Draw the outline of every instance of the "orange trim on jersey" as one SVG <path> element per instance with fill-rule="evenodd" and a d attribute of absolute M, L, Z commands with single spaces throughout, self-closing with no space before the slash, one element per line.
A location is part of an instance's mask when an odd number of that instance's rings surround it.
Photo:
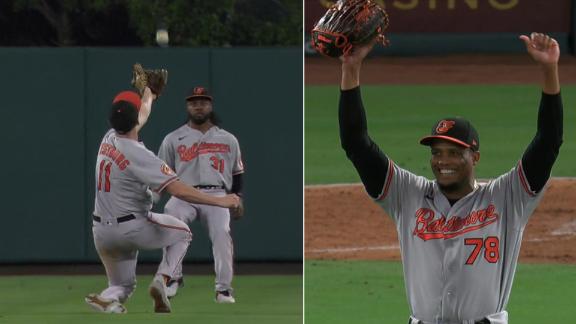
<path fill-rule="evenodd" d="M 521 184 L 522 184 L 522 186 L 529 195 L 533 197 L 536 196 L 536 193 L 532 192 L 530 188 L 527 180 L 525 177 L 521 161 L 519 162 L 518 163 L 518 172 Z"/>
<path fill-rule="evenodd" d="M 182 264 L 182 262 L 185 256 L 186 256 L 186 251 L 180 258 L 176 264 Z M 172 278 L 170 279 L 173 279 L 176 273 L 177 269 L 177 267 L 175 267 L 170 277 Z M 189 244 L 191 241 L 190 239 Z M 187 249 L 186 250 L 187 252 Z"/>
<path fill-rule="evenodd" d="M 392 179 L 394 175 L 394 165 L 392 161 L 392 160 L 389 159 L 388 174 L 384 188 L 382 193 L 377 199 L 377 200 L 381 200 L 385 198 L 387 195 Z"/>
<path fill-rule="evenodd" d="M 166 186 L 175 181 L 178 180 L 178 176 L 174 176 L 176 177 L 171 178 L 165 182 L 157 189 L 153 190 L 154 192 L 159 193 L 164 190 Z"/>
<path fill-rule="evenodd" d="M 155 221 L 150 218 L 147 218 L 148 221 L 154 224 L 159 225 L 159 226 L 168 228 L 173 229 L 187 231 L 185 232 L 191 233 L 191 231 L 189 229 L 176 226 L 159 223 Z"/>

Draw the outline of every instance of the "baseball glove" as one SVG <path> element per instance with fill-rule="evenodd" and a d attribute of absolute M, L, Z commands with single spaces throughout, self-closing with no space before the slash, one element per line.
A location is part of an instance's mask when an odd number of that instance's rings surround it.
<path fill-rule="evenodd" d="M 149 87 L 152 92 L 158 97 L 160 96 L 163 90 L 166 85 L 168 76 L 168 71 L 164 69 L 150 70 L 143 68 L 141 64 L 137 63 L 133 65 L 133 71 L 132 84 L 139 92 L 142 96 L 146 87 Z"/>
<path fill-rule="evenodd" d="M 233 220 L 238 220 L 243 217 L 244 213 L 244 210 L 243 201 L 241 197 L 240 200 L 239 204 L 237 208 L 230 208 L 230 214 Z"/>
<path fill-rule="evenodd" d="M 382 36 L 389 23 L 387 12 L 373 0 L 340 0 L 333 4 L 324 15 L 315 25 L 312 31 L 312 46 L 321 54 L 331 57 L 338 57 L 349 54 L 353 50 L 354 46 L 366 44 L 378 36 Z"/>

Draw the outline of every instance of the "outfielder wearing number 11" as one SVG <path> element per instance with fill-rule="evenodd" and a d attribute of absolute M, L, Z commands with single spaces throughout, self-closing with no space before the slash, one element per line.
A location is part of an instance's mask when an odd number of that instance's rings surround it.
<path fill-rule="evenodd" d="M 94 213 L 92 217 L 94 242 L 96 249 L 105 268 L 108 279 L 108 287 L 100 293 L 89 294 L 85 299 L 86 303 L 96 311 L 107 313 L 127 313 L 124 303 L 132 294 L 136 286 L 136 272 L 137 258 L 139 250 L 164 249 L 164 257 L 149 288 L 149 293 L 153 300 L 154 311 L 162 313 L 171 312 L 171 307 L 166 291 L 166 283 L 178 273 L 178 266 L 185 254 L 192 236 L 187 225 L 173 216 L 151 212 L 152 204 L 152 191 L 160 192 L 165 191 L 185 201 L 229 208 L 238 206 L 240 200 L 234 195 L 224 195 L 215 197 L 184 185 L 170 167 L 138 141 L 138 133 L 148 119 L 156 94 L 146 87 L 142 99 L 137 93 L 130 91 L 122 91 L 114 98 L 109 117 L 109 121 L 112 127 L 103 137 L 98 153 L 96 164 L 96 189 Z"/>
<path fill-rule="evenodd" d="M 396 224 L 401 250 L 406 288 L 411 314 L 408 324 L 509 323 L 506 308 L 511 289 L 524 229 L 530 216 L 541 198 L 562 141 L 562 108 L 557 68 L 559 50 L 557 42 L 544 34 L 532 34 L 530 38 L 522 35 L 528 51 L 543 72 L 543 89 L 538 116 L 537 133 L 519 161 L 510 171 L 487 183 L 475 182 L 474 169 L 480 158 L 480 142 L 477 132 L 469 122 L 461 118 L 445 118 L 434 124 L 431 134 L 419 142 L 431 148 L 431 167 L 436 179 L 432 181 L 403 169 L 389 159 L 368 136 L 365 115 L 360 94 L 359 79 L 361 62 L 372 46 L 361 47 L 350 56 L 342 58 L 342 81 L 339 116 L 341 141 L 347 155 L 359 173 L 367 191 L 387 212 Z"/>

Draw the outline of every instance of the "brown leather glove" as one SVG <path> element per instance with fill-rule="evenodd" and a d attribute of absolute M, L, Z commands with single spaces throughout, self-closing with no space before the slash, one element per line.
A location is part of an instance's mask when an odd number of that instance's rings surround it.
<path fill-rule="evenodd" d="M 141 64 L 137 63 L 133 65 L 133 71 L 132 84 L 139 92 L 142 95 L 144 92 L 145 87 L 149 87 L 152 92 L 158 97 L 160 96 L 163 90 L 166 85 L 168 76 L 168 71 L 165 69 L 158 69 L 154 70 L 144 69 Z"/>
<path fill-rule="evenodd" d="M 237 220 L 243 217 L 244 213 L 244 209 L 243 202 L 242 198 L 240 198 L 240 202 L 237 208 L 230 208 L 230 214 L 232 218 L 232 219 Z"/>
<path fill-rule="evenodd" d="M 339 0 L 329 8 L 322 18 L 316 23 L 311 33 L 312 39 L 312 44 L 316 51 L 326 56 L 337 57 L 348 54 L 353 50 L 354 46 L 367 44 L 376 37 L 380 37 L 384 39 L 383 35 L 389 23 L 387 12 L 373 0 Z"/>

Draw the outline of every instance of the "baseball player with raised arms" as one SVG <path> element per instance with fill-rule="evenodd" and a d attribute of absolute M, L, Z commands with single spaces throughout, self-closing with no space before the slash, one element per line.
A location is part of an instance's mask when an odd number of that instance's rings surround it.
<path fill-rule="evenodd" d="M 368 135 L 366 118 L 360 94 L 359 82 L 361 63 L 376 42 L 358 48 L 349 56 L 341 57 L 342 65 L 341 93 L 339 107 L 340 136 L 342 146 L 358 172 L 367 192 L 394 220 L 399 237 L 407 297 L 411 313 L 408 324 L 508 323 L 507 305 L 511 289 L 524 229 L 530 216 L 540 200 L 562 142 L 563 114 L 558 73 L 559 46 L 555 40 L 544 34 L 534 33 L 529 36 L 520 36 L 529 54 L 539 66 L 542 73 L 542 94 L 539 108 L 536 134 L 518 162 L 510 171 L 487 183 L 477 183 L 474 170 L 480 158 L 480 143 L 478 134 L 469 121 L 461 118 L 444 118 L 433 125 L 432 134 L 423 138 L 419 142 L 431 148 L 430 165 L 435 177 L 434 181 L 416 175 L 398 166 L 384 154 Z"/>
<path fill-rule="evenodd" d="M 242 186 L 242 175 L 244 171 L 238 142 L 234 135 L 219 127 L 213 111 L 212 98 L 205 87 L 195 87 L 186 99 L 186 104 L 188 115 L 188 121 L 183 125 L 167 135 L 161 144 L 158 156 L 164 160 L 176 172 L 183 182 L 200 190 L 209 195 L 222 196 L 229 192 L 241 196 Z M 230 232 L 230 213 L 236 219 L 241 217 L 243 213 L 242 202 L 238 209 L 230 209 L 198 203 L 187 202 L 172 196 L 165 206 L 164 212 L 189 223 L 199 218 L 208 231 L 212 246 L 216 277 L 215 281 L 216 303 L 235 303 L 231 284 L 233 277 L 233 244 Z M 179 273 L 168 284 L 168 294 L 171 298 L 176 294 L 178 287 L 183 285 L 181 265 L 179 265 Z"/>
<path fill-rule="evenodd" d="M 185 254 L 192 236 L 187 224 L 171 216 L 151 212 L 152 202 L 152 191 L 159 192 L 164 190 L 184 201 L 224 207 L 237 207 L 240 199 L 235 195 L 222 195 L 218 197 L 206 194 L 184 184 L 172 170 L 165 163 L 138 141 L 138 132 L 147 121 L 155 95 L 146 86 L 142 98 L 137 93 L 130 91 L 122 91 L 114 98 L 108 121 L 112 127 L 103 137 L 97 156 L 95 206 L 93 216 L 93 232 L 95 247 L 105 268 L 108 279 L 108 287 L 99 294 L 90 294 L 85 299 L 86 303 L 97 311 L 108 313 L 125 313 L 126 309 L 123 303 L 130 297 L 136 286 L 136 269 L 138 249 L 165 249 L 163 259 L 149 288 L 149 293 L 153 299 L 155 312 L 170 312 L 171 308 L 166 292 L 166 283 L 178 272 L 178 266 Z"/>

